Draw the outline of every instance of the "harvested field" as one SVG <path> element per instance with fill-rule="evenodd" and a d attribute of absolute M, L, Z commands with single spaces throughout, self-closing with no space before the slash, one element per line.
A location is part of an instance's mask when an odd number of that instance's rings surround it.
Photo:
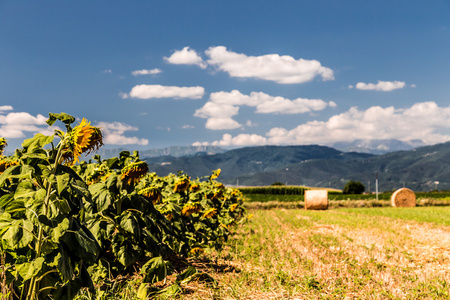
<path fill-rule="evenodd" d="M 449 289 L 450 271 L 450 207 L 376 208 L 336 209 L 325 211 L 307 211 L 300 209 L 276 209 L 251 211 L 254 215 L 253 220 L 240 228 L 221 253 L 209 253 L 209 261 L 203 261 L 204 271 L 208 271 L 219 283 L 217 289 L 201 284 L 191 285 L 185 288 L 186 293 L 180 296 L 183 299 L 448 299 L 450 295 Z"/>

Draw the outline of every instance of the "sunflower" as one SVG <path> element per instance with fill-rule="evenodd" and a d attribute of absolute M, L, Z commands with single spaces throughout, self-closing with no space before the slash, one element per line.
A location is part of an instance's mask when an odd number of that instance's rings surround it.
<path fill-rule="evenodd" d="M 7 145 L 6 139 L 4 138 L 0 138 L 0 156 L 2 156 L 5 148 Z"/>
<path fill-rule="evenodd" d="M 13 166 L 20 164 L 16 161 L 9 161 L 1 157 L 0 158 L 0 174 L 1 174 L 8 168 L 12 166 Z"/>
<path fill-rule="evenodd" d="M 236 202 L 234 205 L 233 203 L 230 207 L 230 211 L 233 212 L 234 212 L 234 211 L 238 205 Z"/>
<path fill-rule="evenodd" d="M 135 162 L 128 165 L 123 168 L 121 172 L 122 173 L 121 178 L 124 181 L 129 185 L 136 184 L 139 182 L 140 178 L 141 178 L 148 173 L 148 165 L 147 163 L 143 161 L 138 161 L 140 162 Z"/>
<path fill-rule="evenodd" d="M 188 203 L 183 207 L 182 212 L 182 214 L 186 216 L 188 216 L 192 214 L 192 213 L 196 213 L 200 211 L 201 207 L 199 204 L 192 204 Z"/>
<path fill-rule="evenodd" d="M 165 214 L 165 216 L 169 221 L 173 219 L 173 214 L 171 213 L 167 213 L 169 214 Z"/>
<path fill-rule="evenodd" d="M 216 216 L 217 210 L 216 208 L 209 208 L 211 209 L 206 210 L 204 214 L 203 213 L 203 218 L 212 218 L 215 214 Z"/>
<path fill-rule="evenodd" d="M 193 192 L 195 192 L 199 190 L 200 186 L 198 183 L 193 183 L 195 184 L 191 184 L 189 190 Z"/>
<path fill-rule="evenodd" d="M 178 193 L 186 191 L 188 189 L 190 182 L 188 178 L 184 178 L 179 180 L 175 183 L 174 192 L 178 192 Z"/>
<path fill-rule="evenodd" d="M 70 165 L 72 165 L 79 161 L 79 158 L 83 152 L 84 153 L 88 154 L 93 151 L 97 151 L 103 144 L 102 135 L 100 129 L 96 127 L 91 126 L 87 120 L 83 118 L 81 122 L 76 126 L 73 129 L 69 134 L 69 143 L 68 147 L 64 150 L 63 157 L 64 161 L 69 162 Z"/>
<path fill-rule="evenodd" d="M 210 179 L 215 179 L 220 176 L 221 170 L 220 168 L 214 171 L 213 172 L 213 173 L 210 177 Z"/>
<path fill-rule="evenodd" d="M 190 252 L 193 255 L 197 256 L 204 253 L 204 249 L 200 247 L 194 247 L 196 248 L 192 248 Z"/>
<path fill-rule="evenodd" d="M 148 187 L 139 191 L 138 194 L 142 195 L 146 197 L 154 203 L 152 204 L 157 204 L 161 202 L 161 200 L 162 196 L 160 191 L 156 188 L 152 187 Z"/>

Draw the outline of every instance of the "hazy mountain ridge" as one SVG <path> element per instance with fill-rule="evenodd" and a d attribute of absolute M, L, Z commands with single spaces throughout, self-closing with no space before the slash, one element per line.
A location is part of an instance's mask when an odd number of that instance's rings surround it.
<path fill-rule="evenodd" d="M 330 145 L 331 147 L 344 152 L 349 152 L 353 151 L 362 153 L 381 154 L 385 154 L 390 152 L 399 151 L 411 150 L 420 147 L 425 146 L 424 141 L 418 140 L 402 141 L 394 139 L 358 139 L 351 142 L 337 142 Z"/>
<path fill-rule="evenodd" d="M 198 155 L 209 155 L 213 154 L 222 153 L 226 151 L 225 149 L 215 146 L 170 146 L 172 147 L 160 148 L 156 148 L 138 151 L 141 158 L 157 158 L 157 160 L 164 160 L 164 157 L 173 157 L 173 158 L 185 156 Z M 104 147 L 99 149 L 97 153 L 91 153 L 87 158 L 87 159 L 91 158 L 95 155 L 100 155 L 102 159 L 107 159 L 113 157 L 118 157 L 121 151 L 128 151 L 132 152 L 134 151 L 126 148 L 106 148 Z"/>
<path fill-rule="evenodd" d="M 221 154 L 171 158 L 164 163 L 147 160 L 151 170 L 162 176 L 182 170 L 193 178 L 210 175 L 211 171 L 219 168 L 223 169 L 219 180 L 227 184 L 234 185 L 269 185 L 274 182 L 280 181 L 286 184 L 342 188 L 348 180 L 357 180 L 366 185 L 366 190 L 374 191 L 376 173 L 378 173 L 380 191 L 396 189 L 405 186 L 415 190 L 430 190 L 436 187 L 435 181 L 439 181 L 438 189 L 450 189 L 450 142 L 444 144 L 422 147 L 407 151 L 399 151 L 381 155 L 374 155 L 365 153 L 343 152 L 329 147 L 313 145 L 307 146 L 272 146 L 250 147 L 231 150 Z"/>

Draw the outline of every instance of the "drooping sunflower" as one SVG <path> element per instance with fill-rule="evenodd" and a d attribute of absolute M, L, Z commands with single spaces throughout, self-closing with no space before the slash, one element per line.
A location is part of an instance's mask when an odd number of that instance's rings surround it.
<path fill-rule="evenodd" d="M 140 178 L 141 178 L 148 173 L 149 168 L 147 163 L 143 161 L 138 161 L 140 162 L 135 162 L 128 165 L 124 167 L 121 171 L 121 179 L 129 185 L 136 184 L 139 182 Z"/>
<path fill-rule="evenodd" d="M 99 128 L 91 126 L 87 120 L 83 118 L 81 122 L 76 126 L 73 129 L 69 134 L 69 140 L 67 148 L 64 150 L 63 157 L 64 161 L 69 162 L 70 165 L 72 165 L 79 161 L 79 159 L 82 153 L 88 154 L 99 149 L 103 145 L 102 134 Z"/>
<path fill-rule="evenodd" d="M 148 187 L 138 191 L 138 194 L 142 195 L 146 197 L 154 203 L 152 204 L 159 204 L 161 201 L 162 195 L 159 189 L 152 187 Z"/>
<path fill-rule="evenodd" d="M 189 187 L 190 182 L 188 178 L 184 178 L 179 180 L 175 183 L 174 192 L 178 192 L 178 193 L 186 191 Z"/>
<path fill-rule="evenodd" d="M 192 213 L 196 213 L 200 211 L 201 207 L 201 205 L 197 204 L 188 203 L 183 207 L 182 212 L 182 214 L 186 216 L 188 216 L 192 214 Z"/>
<path fill-rule="evenodd" d="M 0 156 L 2 156 L 5 148 L 7 146 L 7 142 L 5 141 L 8 141 L 4 138 L 0 138 Z"/>
<path fill-rule="evenodd" d="M 204 214 L 203 213 L 203 218 L 211 218 L 217 214 L 217 209 L 215 208 L 211 208 L 207 210 L 206 210 Z"/>

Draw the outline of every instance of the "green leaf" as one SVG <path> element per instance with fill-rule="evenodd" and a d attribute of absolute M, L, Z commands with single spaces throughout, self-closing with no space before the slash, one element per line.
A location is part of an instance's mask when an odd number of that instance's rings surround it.
<path fill-rule="evenodd" d="M 54 227 L 51 233 L 51 239 L 56 243 L 60 242 L 59 241 L 59 238 L 63 236 L 68 229 L 70 224 L 69 220 L 68 218 L 64 218 L 55 228 Z"/>
<path fill-rule="evenodd" d="M 58 194 L 61 195 L 61 194 L 67 187 L 69 183 L 70 179 L 70 174 L 66 173 L 62 174 L 64 175 L 57 175 L 56 178 L 57 186 L 56 184 Z"/>
<path fill-rule="evenodd" d="M 115 256 L 120 263 L 125 267 L 127 267 L 139 260 L 142 250 L 136 245 L 127 240 L 120 242 L 119 233 L 114 236 L 113 242 L 112 249 Z"/>
<path fill-rule="evenodd" d="M 169 299 L 173 298 L 182 291 L 181 287 L 176 283 L 174 283 L 174 284 L 162 290 L 158 293 L 159 298 L 162 299 Z"/>
<path fill-rule="evenodd" d="M 4 232 L 2 239 L 4 239 L 12 249 L 19 249 L 25 247 L 32 242 L 34 237 L 33 234 L 33 229 L 34 227 L 32 222 L 27 220 L 15 220 L 8 229 Z"/>
<path fill-rule="evenodd" d="M 176 281 L 179 282 L 180 282 L 188 278 L 194 274 L 198 272 L 196 268 L 192 266 L 189 266 L 186 270 L 177 276 Z"/>
<path fill-rule="evenodd" d="M 112 203 L 112 197 L 110 193 L 106 188 L 104 183 L 100 183 L 94 184 L 90 186 L 89 187 L 89 191 L 91 192 L 93 200 L 94 203 L 98 212 L 101 212 L 107 209 Z"/>
<path fill-rule="evenodd" d="M 14 193 L 9 193 L 11 194 L 2 195 L 4 196 L 0 197 L 0 207 L 3 208 L 5 207 L 14 200 Z"/>
<path fill-rule="evenodd" d="M 146 283 L 141 283 L 139 287 L 137 293 L 137 298 L 140 299 L 144 300 L 148 299 L 148 284 Z"/>
<path fill-rule="evenodd" d="M 25 206 L 25 202 L 22 200 L 17 200 L 10 202 L 10 204 L 5 208 L 5 212 L 11 213 L 15 213 L 16 212 L 20 213 L 26 210 Z"/>
<path fill-rule="evenodd" d="M 54 136 L 46 136 L 42 134 L 38 133 L 33 138 L 27 139 L 22 143 L 22 147 L 27 150 L 27 154 L 29 154 L 37 151 L 42 149 L 42 147 L 52 142 L 54 138 Z"/>
<path fill-rule="evenodd" d="M 140 241 L 141 237 L 141 229 L 139 225 L 139 223 L 136 218 L 132 213 L 128 212 L 126 213 L 125 213 L 120 222 L 120 226 L 124 231 L 132 234 L 136 241 Z"/>
<path fill-rule="evenodd" d="M 37 275 L 42 269 L 45 261 L 44 257 L 40 257 L 33 260 L 33 261 L 20 264 L 16 264 L 16 269 L 17 271 L 23 279 L 25 281 L 26 281 Z"/>
<path fill-rule="evenodd" d="M 16 178 L 18 179 L 27 178 L 31 179 L 34 172 L 34 168 L 32 166 L 28 165 L 19 165 L 11 167 L 10 167 L 5 170 L 0 176 L 0 186 L 2 186 L 7 179 L 12 179 Z"/>
<path fill-rule="evenodd" d="M 203 282 L 209 284 L 210 284 L 215 287 L 216 287 L 218 283 L 217 282 L 212 276 L 207 273 L 203 272 L 198 272 L 191 275 L 185 279 L 180 282 L 180 284 L 184 285 L 189 283 L 193 281 Z"/>
<path fill-rule="evenodd" d="M 66 113 L 58 113 L 60 114 L 54 113 L 49 113 L 49 119 L 45 122 L 50 126 L 51 126 L 58 120 L 62 121 L 66 126 L 67 127 L 74 122 L 75 122 L 75 118 L 72 116 Z"/>
<path fill-rule="evenodd" d="M 33 188 L 33 184 L 31 182 L 27 181 L 23 181 L 18 184 L 18 185 L 14 195 L 14 199 L 27 198 L 33 198 L 36 192 Z"/>
<path fill-rule="evenodd" d="M 153 283 L 163 280 L 168 276 L 168 262 L 166 263 L 161 256 L 150 259 L 146 264 L 143 265 L 140 273 L 145 276 L 144 277 L 144 282 Z"/>
<path fill-rule="evenodd" d="M 60 253 L 58 253 L 57 258 L 58 262 L 57 267 L 62 276 L 64 281 L 67 281 L 72 279 L 74 271 L 72 260 L 69 253 L 70 251 L 66 249 L 66 247 L 62 245 L 61 244 L 59 249 Z"/>
<path fill-rule="evenodd" d="M 73 222 L 70 230 L 66 230 L 65 234 L 60 238 L 60 241 L 65 243 L 67 247 L 71 250 L 71 254 L 75 255 L 79 258 L 84 260 L 88 264 L 94 264 L 101 250 L 100 246 L 92 234 L 88 229 L 83 226 L 81 226 L 77 223 Z"/>

